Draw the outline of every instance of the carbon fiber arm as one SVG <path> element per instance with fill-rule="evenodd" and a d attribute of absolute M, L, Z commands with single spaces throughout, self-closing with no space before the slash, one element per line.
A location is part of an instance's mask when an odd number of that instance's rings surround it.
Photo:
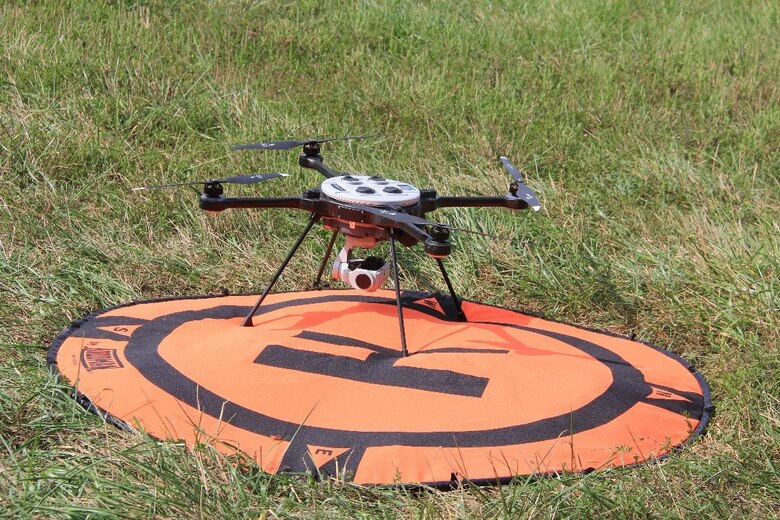
<path fill-rule="evenodd" d="M 508 194 L 504 196 L 468 196 L 464 197 L 450 196 L 440 196 L 433 190 L 424 190 L 421 195 L 421 205 L 423 214 L 434 211 L 439 208 L 450 207 L 501 207 L 516 210 L 521 210 L 528 209 L 529 205 L 526 201 Z"/>
<path fill-rule="evenodd" d="M 219 196 L 215 197 L 211 197 L 206 195 L 201 195 L 199 204 L 200 208 L 206 211 L 219 212 L 228 209 L 242 209 L 253 208 L 257 209 L 268 208 L 280 208 L 313 210 L 308 207 L 311 201 L 300 196 L 290 197 L 265 197 L 227 198 Z"/>
<path fill-rule="evenodd" d="M 299 165 L 304 168 L 313 169 L 317 171 L 327 178 L 338 177 L 340 174 L 334 171 L 324 164 L 322 156 L 318 154 L 316 155 L 307 155 L 304 153 L 299 156 Z"/>

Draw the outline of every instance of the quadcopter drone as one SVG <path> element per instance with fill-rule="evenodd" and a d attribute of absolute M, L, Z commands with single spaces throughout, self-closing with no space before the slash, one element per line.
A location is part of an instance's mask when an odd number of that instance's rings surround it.
<path fill-rule="evenodd" d="M 321 152 L 321 144 L 333 141 L 371 138 L 376 136 L 361 135 L 336 138 L 276 141 L 234 146 L 233 150 L 289 150 L 302 147 L 299 162 L 300 167 L 316 170 L 326 178 L 318 187 L 308 189 L 298 196 L 282 197 L 225 197 L 223 184 L 252 184 L 286 176 L 280 173 L 235 176 L 221 179 L 133 188 L 139 190 L 188 185 L 203 185 L 199 208 L 209 212 L 220 212 L 227 209 L 250 208 L 284 208 L 308 211 L 310 216 L 307 224 L 252 309 L 242 322 L 242 326 L 253 327 L 253 318 L 313 226 L 320 221 L 332 234 L 314 283 L 314 287 L 321 287 L 321 281 L 338 235 L 345 236 L 345 244 L 332 265 L 332 278 L 346 283 L 360 291 L 373 292 L 383 285 L 392 272 L 399 324 L 402 356 L 407 357 L 407 351 L 396 249 L 396 241 L 409 248 L 421 242 L 426 254 L 436 260 L 457 312 L 457 320 L 467 321 L 442 261 L 451 253 L 450 231 L 457 230 L 481 234 L 475 231 L 465 230 L 426 219 L 425 215 L 439 208 L 450 207 L 502 207 L 514 210 L 532 209 L 538 211 L 541 207 L 533 190 L 526 185 L 520 171 L 505 157 L 499 158 L 513 179 L 506 194 L 502 196 L 442 196 L 432 189 L 419 189 L 408 183 L 374 175 L 360 175 L 337 172 L 325 165 Z M 380 257 L 353 258 L 353 249 L 370 249 L 387 240 L 390 247 L 390 264 Z"/>

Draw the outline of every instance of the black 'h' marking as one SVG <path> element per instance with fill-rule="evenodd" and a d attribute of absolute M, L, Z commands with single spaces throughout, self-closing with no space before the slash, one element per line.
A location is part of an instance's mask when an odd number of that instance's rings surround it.
<path fill-rule="evenodd" d="M 403 358 L 398 358 L 398 351 L 352 338 L 303 331 L 298 337 L 337 345 L 352 346 L 372 350 L 365 361 L 345 356 L 301 350 L 279 345 L 267 345 L 257 357 L 255 363 L 273 367 L 329 376 L 372 384 L 435 392 L 439 393 L 469 397 L 481 397 L 490 379 L 446 370 L 399 366 L 394 365 Z"/>

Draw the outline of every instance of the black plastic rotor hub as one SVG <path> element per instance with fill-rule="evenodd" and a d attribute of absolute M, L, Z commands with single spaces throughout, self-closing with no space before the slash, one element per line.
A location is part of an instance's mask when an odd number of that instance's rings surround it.
<path fill-rule="evenodd" d="M 443 258 L 449 256 L 451 252 L 452 246 L 450 242 L 442 241 L 438 241 L 432 238 L 425 241 L 424 246 L 424 250 L 426 254 L 434 258 Z"/>
<path fill-rule="evenodd" d="M 204 184 L 203 194 L 209 197 L 219 197 L 224 193 L 224 189 L 221 183 L 214 181 L 208 182 Z"/>

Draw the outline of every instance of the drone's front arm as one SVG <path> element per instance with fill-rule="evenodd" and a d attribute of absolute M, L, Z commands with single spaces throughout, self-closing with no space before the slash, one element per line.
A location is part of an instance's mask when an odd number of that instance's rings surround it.
<path fill-rule="evenodd" d="M 431 236 L 419 227 L 408 223 L 400 222 L 392 217 L 398 213 L 387 209 L 387 215 L 368 210 L 371 208 L 350 205 L 327 199 L 322 199 L 320 190 L 310 190 L 299 196 L 289 197 L 247 197 L 231 198 L 218 195 L 201 194 L 199 205 L 201 209 L 211 212 L 219 212 L 229 209 L 253 209 L 276 208 L 299 209 L 311 212 L 326 218 L 348 223 L 366 225 L 387 229 L 396 228 L 402 230 L 416 240 L 422 242 L 429 240 Z"/>

